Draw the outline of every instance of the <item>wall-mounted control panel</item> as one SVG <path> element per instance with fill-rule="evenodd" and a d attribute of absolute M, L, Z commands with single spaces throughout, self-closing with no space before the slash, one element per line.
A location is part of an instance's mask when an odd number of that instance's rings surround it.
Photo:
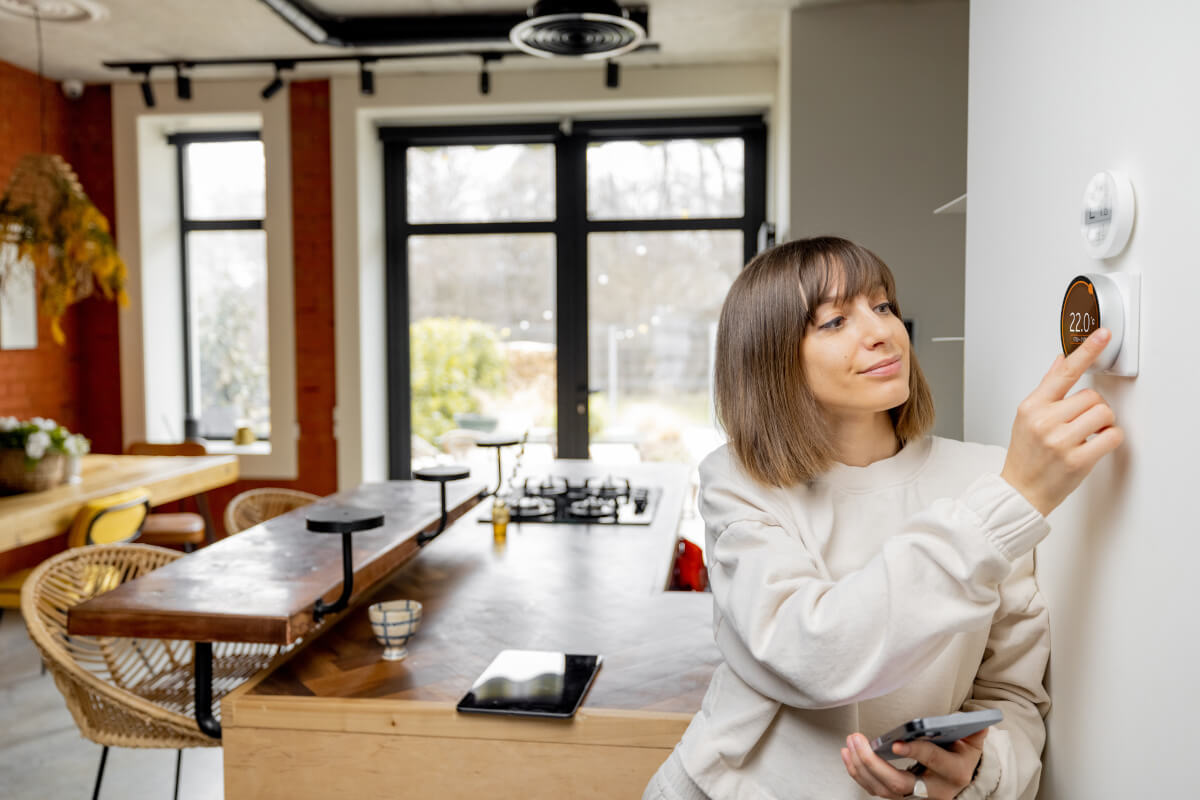
<path fill-rule="evenodd" d="M 1104 171 L 1093 176 L 1086 187 L 1083 200 L 1080 230 L 1086 251 L 1091 258 L 1106 259 L 1118 255 L 1124 248 L 1130 237 L 1136 211 L 1134 192 L 1129 178 L 1124 173 L 1113 171 Z"/>
<path fill-rule="evenodd" d="M 1106 327 L 1113 337 L 1088 371 L 1132 377 L 1138 374 L 1140 295 L 1140 273 L 1116 272 L 1106 274 L 1092 273 L 1075 276 L 1068 285 L 1062 304 L 1060 320 L 1060 336 L 1064 354 L 1069 355 L 1097 328 Z"/>

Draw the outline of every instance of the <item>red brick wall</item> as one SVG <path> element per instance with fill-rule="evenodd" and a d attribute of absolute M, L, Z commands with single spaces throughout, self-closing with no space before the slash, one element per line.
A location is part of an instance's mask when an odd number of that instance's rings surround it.
<path fill-rule="evenodd" d="M 97 295 L 74 306 L 79 336 L 67 340 L 77 356 L 78 426 L 91 439 L 94 452 L 120 453 L 123 445 L 120 383 L 118 315 L 131 312 L 119 308 L 116 302 Z M 91 200 L 113 225 L 119 250 L 121 242 L 115 227 L 115 196 L 110 85 L 87 86 L 83 98 L 70 102 L 70 144 L 67 156 Z"/>
<path fill-rule="evenodd" d="M 95 452 L 119 452 L 122 445 L 116 303 L 98 298 L 90 298 L 69 308 L 62 321 L 66 344 L 61 347 L 53 341 L 47 319 L 39 318 L 38 347 L 34 350 L 0 350 L 0 415 L 50 417 L 91 438 Z M 112 224 L 115 209 L 111 127 L 111 95 L 109 86 L 88 86 L 82 99 L 70 102 L 61 93 L 56 82 L 0 61 L 0 98 L 4 99 L 5 113 L 0 116 L 0 187 L 5 187 L 19 158 L 27 153 L 50 152 L 62 154 L 77 173 L 91 200 Z M 0 554 L 0 573 L 32 565 L 65 547 L 65 536 Z M 44 126 L 41 106 L 44 102 Z"/>
<path fill-rule="evenodd" d="M 67 337 L 67 345 L 62 347 L 54 343 L 46 319 L 39 319 L 38 346 L 37 350 L 0 350 L 0 415 L 23 417 L 42 416 L 55 419 L 74 430 L 79 430 L 78 373 L 80 360 L 78 315 L 73 308 L 63 319 L 63 330 Z M 40 79 L 30 72 L 0 61 L 0 98 L 4 99 L 5 112 L 0 115 L 0 187 L 6 187 L 18 159 L 27 153 L 50 152 L 68 154 L 71 109 L 54 81 Z M 45 116 L 43 125 L 39 102 L 44 102 Z M 108 158 L 110 173 L 112 159 Z"/>
<path fill-rule="evenodd" d="M 242 481 L 209 494 L 219 532 L 225 506 L 235 493 L 258 486 L 285 486 L 324 495 L 336 491 L 336 454 L 331 415 L 335 401 L 329 81 L 293 82 L 290 91 L 297 405 L 301 434 L 298 453 L 299 480 L 291 481 Z M 45 322 L 41 322 L 37 351 L 0 351 L 0 415 L 51 416 L 92 438 L 96 452 L 120 452 L 122 439 L 116 304 L 91 298 L 72 307 L 64 319 L 67 346 L 54 345 Z M 108 86 L 89 86 L 80 101 L 66 101 L 54 82 L 43 81 L 47 111 L 48 149 L 65 154 L 96 206 L 113 221 L 115 204 L 111 130 L 111 92 Z M 40 149 L 37 76 L 0 61 L 0 97 L 5 97 L 6 113 L 0 116 L 0 181 L 6 182 L 19 155 Z"/>
<path fill-rule="evenodd" d="M 215 517 L 222 517 L 229 500 L 238 492 L 261 486 L 282 486 L 324 495 L 337 491 L 337 464 L 332 422 L 335 392 L 331 198 L 331 169 L 329 84 L 327 80 L 290 83 L 295 328 L 298 417 L 301 433 L 298 445 L 298 481 L 241 481 L 229 487 L 208 493 Z"/>

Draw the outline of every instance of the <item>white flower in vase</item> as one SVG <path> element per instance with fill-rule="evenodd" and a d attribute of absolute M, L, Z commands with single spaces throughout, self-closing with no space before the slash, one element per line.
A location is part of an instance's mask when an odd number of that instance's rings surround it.
<path fill-rule="evenodd" d="M 6 432 L 14 430 L 19 427 L 21 423 L 18 418 L 11 416 L 6 416 L 4 417 L 0 417 L 0 432 Z"/>
<path fill-rule="evenodd" d="M 29 435 L 26 442 L 25 451 L 28 458 L 36 461 L 41 459 L 52 442 L 49 435 L 45 430 L 39 430 Z"/>

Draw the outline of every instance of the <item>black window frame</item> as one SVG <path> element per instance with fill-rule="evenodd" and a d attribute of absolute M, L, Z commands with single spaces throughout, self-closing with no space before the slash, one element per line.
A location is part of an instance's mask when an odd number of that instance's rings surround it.
<path fill-rule="evenodd" d="M 588 458 L 588 234 L 602 232 L 708 230 L 742 230 L 744 263 L 753 258 L 766 214 L 766 125 L 762 115 L 665 119 L 579 120 L 568 126 L 551 123 L 419 127 L 381 126 L 378 133 L 383 146 L 384 172 L 386 334 L 390 479 L 411 478 L 411 390 L 408 279 L 408 237 L 417 234 L 554 233 L 556 242 L 557 438 L 559 458 Z M 736 217 L 593 220 L 587 216 L 586 154 L 589 143 L 607 141 L 713 138 L 742 138 L 744 142 L 744 214 Z M 407 147 L 500 144 L 555 144 L 556 213 L 554 220 L 522 222 L 409 223 L 407 216 Z"/>
<path fill-rule="evenodd" d="M 177 201 L 179 229 L 179 248 L 181 283 L 184 385 L 184 439 L 202 437 L 215 441 L 232 441 L 231 437 L 209 436 L 199 429 L 198 402 L 198 391 L 193 385 L 192 332 L 191 326 L 187 234 L 194 231 L 220 231 L 265 230 L 265 219 L 194 220 L 187 217 L 186 198 L 187 172 L 186 146 L 196 143 L 212 143 L 262 140 L 261 130 L 227 130 L 182 132 L 167 135 L 167 143 L 176 147 Z M 269 436 L 257 440 L 269 443 Z"/>

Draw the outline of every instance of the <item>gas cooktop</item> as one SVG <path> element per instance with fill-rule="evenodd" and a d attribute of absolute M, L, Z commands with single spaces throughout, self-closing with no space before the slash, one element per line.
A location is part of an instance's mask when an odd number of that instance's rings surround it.
<path fill-rule="evenodd" d="M 564 477 L 547 476 L 539 478 L 526 478 L 515 487 L 513 493 L 507 498 L 512 522 L 588 524 L 650 525 L 662 494 L 661 488 L 634 485 L 627 479 L 611 477 L 583 479 L 573 482 Z M 487 523 L 492 522 L 490 510 L 479 521 Z"/>

